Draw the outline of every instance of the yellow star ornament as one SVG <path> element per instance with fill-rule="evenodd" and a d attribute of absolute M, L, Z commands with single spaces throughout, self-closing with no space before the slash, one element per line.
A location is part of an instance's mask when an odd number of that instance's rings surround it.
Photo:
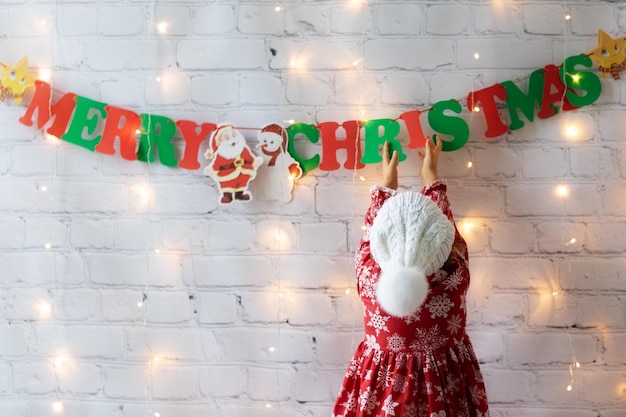
<path fill-rule="evenodd" d="M 21 104 L 25 89 L 34 84 L 35 78 L 28 73 L 28 58 L 24 57 L 14 66 L 0 64 L 0 101 L 3 101 L 7 99 L 13 99 L 17 104 Z"/>
<path fill-rule="evenodd" d="M 626 38 L 618 38 L 614 39 L 600 28 L 598 34 L 598 46 L 589 53 L 590 58 L 598 63 L 603 78 L 610 74 L 614 79 L 619 80 L 620 78 L 620 73 L 626 66 L 626 57 L 625 52 Z"/>

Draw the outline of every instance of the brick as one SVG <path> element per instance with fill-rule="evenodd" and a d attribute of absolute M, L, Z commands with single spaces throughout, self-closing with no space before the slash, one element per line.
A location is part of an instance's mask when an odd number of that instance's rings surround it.
<path fill-rule="evenodd" d="M 505 357 L 506 349 L 505 339 L 504 335 L 496 331 L 490 330 L 470 330 L 469 332 L 476 356 L 479 358 L 480 363 L 493 363 L 500 362 Z"/>
<path fill-rule="evenodd" d="M 431 5 L 426 8 L 426 29 L 427 33 L 435 35 L 459 35 L 467 33 L 470 23 L 470 14 L 468 6 L 458 5 Z"/>
<path fill-rule="evenodd" d="M 365 42 L 364 49 L 364 54 L 365 64 L 367 69 L 376 70 L 389 69 L 393 68 L 403 70 L 433 70 L 438 67 L 448 65 L 455 61 L 454 50 L 452 41 L 433 39 L 423 40 L 401 39 L 391 40 L 373 39 Z M 406 52 L 411 50 L 411 54 Z"/>
<path fill-rule="evenodd" d="M 581 252 L 586 245 L 585 235 L 586 229 L 585 224 L 579 223 L 561 221 L 559 222 L 541 223 L 537 225 L 537 237 L 539 251 L 543 253 L 568 253 Z"/>
<path fill-rule="evenodd" d="M 266 62 L 264 43 L 260 40 L 242 40 L 234 39 L 232 40 L 183 40 L 179 41 L 176 55 L 179 66 L 184 69 L 194 70 L 199 69 L 229 69 L 233 68 L 242 69 L 253 69 L 262 67 Z"/>
<path fill-rule="evenodd" d="M 297 257 L 299 256 L 283 256 L 277 271 L 280 278 L 283 284 L 293 286 L 299 288 L 316 288 L 335 287 L 346 282 L 346 277 L 353 279 L 354 275 L 353 262 L 352 257 L 344 258 L 317 256 Z"/>
<path fill-rule="evenodd" d="M 283 13 L 276 11 L 273 4 L 260 6 L 252 5 L 242 5 L 239 10 L 239 16 L 237 26 L 240 31 L 245 34 L 261 34 L 265 35 L 274 34 L 274 35 L 281 34 L 283 30 Z"/>
<path fill-rule="evenodd" d="M 604 187 L 602 194 L 602 206 L 605 214 L 615 216 L 620 216 L 626 209 L 626 188 L 622 183 L 616 182 L 607 182 Z"/>
<path fill-rule="evenodd" d="M 308 224 L 299 224 L 300 248 L 307 253 L 329 253 L 334 254 L 346 252 L 347 246 L 346 236 L 347 234 L 346 225 L 341 223 L 312 223 Z"/>
<path fill-rule="evenodd" d="M 332 333 L 322 332 L 315 336 L 315 349 L 317 360 L 321 363 L 342 368 L 347 367 L 358 346 L 363 340 L 362 324 L 358 324 L 356 330 L 339 333 Z"/>
<path fill-rule="evenodd" d="M 537 374 L 533 385 L 536 397 L 540 401 L 547 403 L 558 403 L 562 404 L 573 403 L 578 401 L 581 380 L 580 375 L 575 372 L 573 376 L 573 382 L 568 368 L 557 371 L 543 371 Z M 574 389 L 568 392 L 567 388 L 571 383 Z"/>
<path fill-rule="evenodd" d="M 596 187 L 592 185 L 582 184 L 577 184 L 567 185 L 568 189 L 568 195 L 563 201 L 556 193 L 557 187 L 562 184 L 556 183 L 553 185 L 516 185 L 508 187 L 505 191 L 505 201 L 507 214 L 514 216 L 551 216 L 574 215 L 593 215 L 598 213 L 600 209 L 600 203 L 599 198 L 588 197 L 597 195 Z"/>
<path fill-rule="evenodd" d="M 149 77 L 146 81 L 145 91 L 146 101 L 147 105 L 183 105 L 188 101 L 189 93 L 191 87 L 189 78 L 184 74 L 166 71 L 162 73 L 157 77 Z"/>
<path fill-rule="evenodd" d="M 574 148 L 570 149 L 570 160 L 569 165 L 572 176 L 579 179 L 587 179 L 592 180 L 601 178 L 605 180 L 618 177 L 617 167 L 615 166 L 613 152 L 607 148 L 586 148 Z"/>
<path fill-rule="evenodd" d="M 529 333 L 525 334 L 509 334 L 507 340 L 507 349 L 510 363 L 514 365 L 523 365 L 534 364 L 538 365 L 557 364 L 568 364 L 571 362 L 572 350 L 570 346 L 574 346 L 576 356 L 581 363 L 589 363 L 597 360 L 596 341 L 595 337 L 588 335 L 568 335 L 564 333 L 538 333 L 536 334 Z"/>
<path fill-rule="evenodd" d="M 160 248 L 174 250 L 191 251 L 200 249 L 204 247 L 207 239 L 206 226 L 206 222 L 198 219 L 170 219 L 162 222 L 161 227 L 162 229 L 163 243 Z"/>
<path fill-rule="evenodd" d="M 332 5 L 330 18 L 331 24 L 331 31 L 338 34 L 349 33 L 357 34 L 368 33 L 372 27 L 372 17 L 369 7 L 363 7 L 363 5 L 356 4 L 337 5 Z"/>
<path fill-rule="evenodd" d="M 285 94 L 288 103 L 296 105 L 323 105 L 328 104 L 332 89 L 332 86 L 329 81 L 317 76 L 300 74 L 296 76 L 290 76 L 287 80 Z"/>
<path fill-rule="evenodd" d="M 67 247 L 67 227 L 65 223 L 56 219 L 49 217 L 41 218 L 35 217 L 31 217 L 24 223 L 24 246 L 39 249 L 49 247 L 45 245 L 50 245 L 54 248 Z"/>
<path fill-rule="evenodd" d="M 328 34 L 330 31 L 330 6 L 318 4 L 310 5 L 293 4 L 292 6 L 284 11 L 285 15 L 283 18 L 285 32 L 288 34 Z"/>
<path fill-rule="evenodd" d="M 420 34 L 425 26 L 426 18 L 424 11 L 419 5 L 407 4 L 381 4 L 376 15 L 376 25 L 380 34 L 385 35 L 395 35 L 399 34 L 412 35 Z"/>
<path fill-rule="evenodd" d="M 201 76 L 193 76 L 190 81 L 191 101 L 195 103 L 207 105 L 218 105 L 222 106 L 231 105 L 236 101 L 236 88 L 234 77 L 223 75 L 203 75 Z M 248 93 L 247 89 L 242 88 L 242 94 Z M 187 94 L 186 90 L 183 95 Z"/>
<path fill-rule="evenodd" d="M 323 326 L 331 324 L 334 318 L 334 311 L 331 298 L 324 294 L 304 293 L 296 293 L 287 296 L 289 312 L 289 316 L 288 320 L 289 324 L 296 326 L 300 325 Z"/>
<path fill-rule="evenodd" d="M 140 34 L 144 27 L 145 16 L 141 7 L 105 7 L 98 8 L 98 19 L 99 29 L 102 34 L 109 36 L 123 36 L 136 35 Z"/>
<path fill-rule="evenodd" d="M 569 276 L 575 289 L 603 291 L 621 291 L 624 287 L 624 282 L 622 274 L 624 263 L 624 259 L 620 256 L 613 258 L 605 258 L 594 256 L 578 257 L 572 259 L 568 259 L 561 262 L 560 269 Z"/>
<path fill-rule="evenodd" d="M 626 360 L 626 352 L 623 348 L 626 342 L 626 334 L 614 333 L 607 332 L 607 333 L 603 335 L 604 343 L 604 362 L 608 364 L 623 364 Z"/>
<path fill-rule="evenodd" d="M 515 178 L 518 174 L 520 163 L 520 155 L 514 150 L 506 148 L 496 147 L 497 148 L 476 149 L 473 164 L 473 169 L 477 177 L 489 179 L 496 178 Z"/>
<path fill-rule="evenodd" d="M 565 10 L 561 5 L 527 5 L 523 7 L 523 27 L 525 33 L 540 35 L 558 35 L 562 34 L 565 27 L 563 23 L 564 22 Z"/>
<path fill-rule="evenodd" d="M 498 325 L 509 325 L 523 322 L 525 318 L 526 304 L 525 297 L 515 294 L 494 294 L 487 297 L 480 299 L 477 303 L 479 313 L 481 318 L 480 322 L 484 324 Z"/>
<path fill-rule="evenodd" d="M 232 32 L 236 28 L 235 16 L 235 12 L 232 6 L 226 5 L 206 5 L 195 10 L 192 21 L 192 28 L 194 33 L 206 35 L 209 34 L 223 34 Z"/>
<path fill-rule="evenodd" d="M 56 388 L 56 380 L 53 368 L 49 363 L 32 363 L 27 364 L 15 364 L 12 369 L 13 387 L 17 393 L 30 394 L 48 394 L 54 392 Z"/>
<path fill-rule="evenodd" d="M 208 247 L 213 250 L 230 251 L 244 251 L 249 250 L 252 246 L 252 242 L 254 234 L 254 227 L 250 222 L 244 221 L 231 221 L 227 222 L 212 222 L 208 224 L 209 233 L 207 239 Z"/>
<path fill-rule="evenodd" d="M 240 79 L 239 93 L 242 104 L 265 105 L 279 105 L 284 103 L 285 99 L 283 92 L 283 80 L 277 77 L 266 75 L 247 74 L 242 76 Z M 234 87 L 232 90 L 219 95 L 223 97 L 229 97 L 229 95 L 234 95 Z M 207 103 L 210 104 L 230 104 L 228 103 Z M 225 79 L 223 83 L 228 83 Z M 214 96 L 213 100 L 218 99 Z"/>
<path fill-rule="evenodd" d="M 115 222 L 109 219 L 77 218 L 72 220 L 69 226 L 70 243 L 73 247 L 82 248 L 108 248 L 114 246 L 115 236 Z"/>
<path fill-rule="evenodd" d="M 59 389 L 62 392 L 74 394 L 87 394 L 91 395 L 95 394 L 100 390 L 102 383 L 102 378 L 100 366 L 81 364 L 76 363 L 72 363 L 71 366 L 64 367 L 62 371 L 57 372 L 57 374 Z"/>
<path fill-rule="evenodd" d="M 6 37 L 8 33 L 8 27 L 9 29 L 8 20 L 9 13 L 8 15 L 8 10 L 5 10 L 0 12 L 0 37 Z"/>
<path fill-rule="evenodd" d="M 66 321 L 85 321 L 96 320 L 99 318 L 100 304 L 100 294 L 96 291 L 88 289 L 67 289 L 58 292 L 55 302 L 55 310 L 54 315 L 55 319 Z"/>
<path fill-rule="evenodd" d="M 580 298 L 578 305 L 578 316 L 577 325 L 582 328 L 623 328 L 626 324 L 626 312 L 623 307 L 623 300 L 616 296 L 606 296 L 597 295 L 593 296 L 585 296 Z"/>
<path fill-rule="evenodd" d="M 386 104 L 390 104 L 394 105 L 401 104 L 406 104 L 416 106 L 423 106 L 429 103 L 429 89 L 425 79 L 422 75 L 394 76 L 390 75 L 385 77 L 382 82 L 381 101 Z M 376 85 L 368 82 L 366 85 Z M 376 97 L 371 94 L 372 100 Z M 357 89 L 353 87 L 353 92 Z"/>
<path fill-rule="evenodd" d="M 355 71 L 351 73 L 339 74 L 335 77 L 335 83 L 333 95 L 335 104 L 350 104 L 361 107 L 372 105 L 375 103 L 379 94 L 379 88 L 378 83 L 374 77 L 364 75 Z M 390 94 L 384 94 L 392 88 L 385 80 L 383 83 L 383 92 L 380 100 L 386 103 L 394 103 L 398 97 L 390 97 Z"/>
<path fill-rule="evenodd" d="M 513 68 L 533 70 L 540 68 L 551 62 L 551 50 L 549 45 L 539 45 L 533 41 L 510 39 L 479 39 L 475 40 L 467 39 L 460 39 L 457 44 L 458 56 L 456 61 L 459 68 L 485 68 L 494 69 Z M 474 58 L 475 53 L 479 53 L 479 59 Z"/>
<path fill-rule="evenodd" d="M 138 322 L 144 320 L 146 307 L 143 292 L 139 290 L 128 290 L 117 289 L 113 290 L 105 290 L 101 291 L 102 316 L 106 321 L 113 322 Z M 140 302 L 144 304 L 137 306 Z"/>
<path fill-rule="evenodd" d="M 262 287 L 274 283 L 275 279 L 273 276 L 271 263 L 266 257 L 224 256 L 215 256 L 211 257 L 192 257 L 185 262 L 185 274 L 186 280 L 190 280 L 197 283 L 200 287 L 224 286 L 229 287 L 234 285 L 239 286 L 257 286 Z"/>
<path fill-rule="evenodd" d="M 616 25 L 615 12 L 614 8 L 607 6 L 588 6 L 577 6 L 571 7 L 571 29 L 573 34 L 578 35 L 597 35 L 598 28 L 602 28 L 605 32 L 612 34 L 617 30 Z"/>
<path fill-rule="evenodd" d="M 355 213 L 365 213 L 370 203 L 369 194 L 369 188 L 364 186 L 359 186 L 355 187 L 351 186 L 338 184 L 332 185 L 320 185 L 316 187 L 316 212 L 323 216 L 340 216 Z M 346 207 L 340 202 L 345 201 L 346 195 L 355 200 L 350 207 Z"/>
<path fill-rule="evenodd" d="M 452 210 L 456 219 L 464 216 L 479 217 L 499 217 L 501 208 L 502 191 L 499 187 L 491 186 L 468 186 L 458 187 L 453 184 L 449 184 L 447 193 L 450 201 Z"/>
<path fill-rule="evenodd" d="M 494 403 L 498 404 L 503 403 L 522 403 L 530 397 L 531 388 L 534 382 L 531 373 L 527 371 L 515 371 L 487 368 L 482 371 L 486 384 L 486 388 L 490 403 Z"/>
<path fill-rule="evenodd" d="M 22 326 L 9 324 L 0 326 L 0 354 L 4 357 L 22 357 L 26 355 L 27 351 L 26 328 Z"/>
<path fill-rule="evenodd" d="M 238 397 L 246 392 L 247 380 L 247 372 L 243 369 L 239 367 L 229 366 L 220 366 L 218 367 L 201 368 L 199 376 L 200 385 L 200 389 L 203 395 L 211 398 L 220 397 Z"/>
<path fill-rule="evenodd" d="M 574 297 L 568 293 L 563 292 L 561 283 L 556 280 L 550 282 L 552 290 L 546 289 L 536 294 L 529 295 L 528 307 L 529 311 L 528 320 L 528 324 L 532 327 L 537 327 L 541 328 L 548 327 L 570 327 L 576 324 L 577 309 L 576 305 L 578 297 Z"/>
<path fill-rule="evenodd" d="M 175 292 L 171 291 L 164 292 L 156 291 L 152 291 L 147 294 L 149 304 L 146 317 L 147 323 L 178 324 L 188 322 L 192 316 L 194 309 L 192 303 L 194 296 L 185 291 L 179 291 Z"/>
<path fill-rule="evenodd" d="M 522 10 L 520 6 L 509 4 L 494 4 L 487 6 L 480 6 L 475 8 L 476 17 L 475 28 L 476 32 L 482 34 L 512 34 L 521 32 L 522 26 Z"/>
<path fill-rule="evenodd" d="M 153 251 L 160 248 L 161 237 L 161 233 L 159 229 L 159 225 L 149 221 L 149 218 L 141 217 L 126 218 L 122 217 L 117 219 L 112 230 L 115 234 L 115 247 L 121 250 L 132 250 L 145 252 L 147 250 Z"/>
<path fill-rule="evenodd" d="M 121 77 L 120 79 L 112 80 L 105 80 L 100 83 L 101 97 L 102 102 L 109 103 L 112 105 L 123 107 L 146 107 L 145 93 L 139 80 L 132 78 Z"/>
<path fill-rule="evenodd" d="M 22 219 L 15 217 L 11 218 L 4 218 L 0 220 L 0 230 L 1 234 L 0 243 L 0 248 L 9 248 L 22 247 L 25 241 L 24 234 L 24 225 Z"/>
<path fill-rule="evenodd" d="M 109 326 L 94 326 L 78 325 L 66 326 L 56 329 L 50 325 L 37 327 L 34 332 L 34 339 L 31 345 L 32 352 L 41 355 L 59 355 L 58 343 L 62 340 L 67 347 L 67 354 L 69 358 L 67 366 L 73 366 L 74 362 L 79 362 L 83 363 L 82 359 L 104 359 L 119 360 L 122 356 L 125 349 L 123 332 L 121 328 Z"/>
<path fill-rule="evenodd" d="M 179 361 L 215 360 L 215 356 L 207 350 L 203 353 L 202 342 L 202 338 L 209 335 L 198 330 L 190 331 L 190 328 L 181 328 L 175 329 L 166 328 L 144 329 L 133 329 L 127 331 L 127 350 L 126 357 L 130 359 L 143 361 L 144 363 L 153 362 L 154 357 L 158 358 L 158 364 L 170 364 Z"/>
<path fill-rule="evenodd" d="M 513 253 L 522 254 L 534 252 L 535 245 L 537 238 L 536 232 L 533 224 L 527 221 L 519 221 L 515 222 L 499 222 L 490 224 L 491 232 L 491 243 L 492 250 L 496 253 Z"/>
<path fill-rule="evenodd" d="M 293 383 L 293 375 L 294 371 L 285 369 L 279 366 L 264 368 L 256 366 L 252 366 L 248 368 L 247 377 L 247 385 L 246 392 L 252 400 L 266 400 L 270 399 L 284 401 L 290 400 Z"/>
<path fill-rule="evenodd" d="M 108 367 L 103 367 L 104 384 L 103 389 L 107 398 L 130 399 L 144 397 L 147 388 L 150 386 L 150 370 L 143 367 L 132 366 L 122 367 Z"/>
<path fill-rule="evenodd" d="M 189 12 L 189 8 L 185 6 L 156 6 L 155 19 L 156 25 L 152 29 L 153 33 L 162 36 L 178 36 L 187 35 L 191 26 Z"/>
<path fill-rule="evenodd" d="M 554 263 L 552 260 L 540 257 L 494 258 L 484 258 L 474 257 L 470 262 L 470 268 L 473 282 L 480 280 L 485 280 L 488 288 L 519 289 L 552 289 L 548 284 L 550 277 L 554 276 L 556 272 Z"/>
<path fill-rule="evenodd" d="M 339 295 L 333 299 L 335 308 L 335 312 L 337 320 L 337 324 L 348 329 L 354 329 L 362 326 L 363 318 L 363 306 L 356 289 L 356 282 L 352 279 L 347 278 L 344 283 L 338 283 Z M 344 293 L 349 290 L 348 294 Z"/>
<path fill-rule="evenodd" d="M 75 36 L 94 35 L 97 29 L 97 18 L 98 10 L 91 7 L 65 7 L 56 11 L 58 20 L 57 29 L 62 36 Z"/>
<path fill-rule="evenodd" d="M 524 178 L 531 179 L 546 179 L 563 178 L 566 173 L 566 167 L 565 154 L 563 148 L 542 148 L 538 149 L 523 150 L 521 154 L 522 170 Z"/>
<path fill-rule="evenodd" d="M 227 331 L 220 331 L 217 337 L 220 341 L 224 352 L 225 358 L 230 361 L 249 361 L 257 363 L 291 362 L 305 363 L 313 361 L 313 350 L 311 337 L 308 333 L 302 332 L 282 331 L 278 333 L 276 328 L 263 329 L 240 329 L 232 328 Z"/>
<path fill-rule="evenodd" d="M 621 242 L 620 237 L 626 231 L 622 223 L 595 223 L 593 224 L 588 224 L 587 227 L 586 236 L 587 250 L 592 253 L 620 253 L 626 250 L 626 243 Z"/>
<path fill-rule="evenodd" d="M 19 176 L 42 175 L 47 174 L 54 165 L 54 148 L 40 144 L 33 145 L 29 144 L 25 145 L 14 146 L 11 150 L 11 172 L 15 175 Z"/>
<path fill-rule="evenodd" d="M 199 385 L 198 381 L 199 379 L 197 368 L 182 368 L 179 366 L 157 366 L 152 371 L 152 387 L 153 395 L 156 399 L 169 400 L 195 399 L 198 395 Z"/>
<path fill-rule="evenodd" d="M 336 398 L 337 394 L 335 390 L 331 388 L 331 384 L 329 384 L 329 373 L 318 370 L 307 370 L 303 369 L 296 372 L 294 379 L 294 397 L 297 401 L 308 402 L 325 401 L 329 402 L 334 400 Z"/>
<path fill-rule="evenodd" d="M 85 50 L 85 63 L 89 68 L 99 71 L 113 71 L 139 69 L 160 69 L 169 68 L 175 66 L 175 56 L 174 43 L 167 40 L 160 40 L 158 45 L 160 53 L 156 54 L 153 53 L 155 46 L 148 41 L 136 40 L 131 40 L 99 39 L 85 41 L 84 45 L 78 50 Z"/>
<path fill-rule="evenodd" d="M 289 316 L 290 305 L 294 302 L 289 300 L 294 296 L 290 292 L 286 291 L 281 292 L 275 291 L 268 291 L 264 292 L 249 292 L 243 293 L 241 297 L 242 315 L 242 319 L 246 322 L 253 323 L 264 322 L 269 323 L 286 322 Z"/>
<path fill-rule="evenodd" d="M 20 25 L 14 24 L 10 26 L 6 25 L 7 31 L 10 27 L 10 33 L 15 37 L 23 37 L 38 36 L 40 37 L 49 36 L 56 26 L 52 17 L 56 14 L 51 6 L 42 5 L 38 5 L 36 11 L 28 8 L 14 7 L 10 8 L 11 13 L 10 18 L 12 22 L 22 22 Z"/>
<path fill-rule="evenodd" d="M 611 142 L 620 141 L 624 138 L 620 135 L 621 131 L 619 127 L 626 123 L 626 116 L 623 112 L 607 110 L 598 116 L 598 129 L 603 141 Z"/>
<path fill-rule="evenodd" d="M 581 395 L 585 402 L 598 405 L 604 407 L 611 405 L 619 406 L 623 406 L 624 384 L 624 379 L 626 375 L 623 370 L 600 370 L 596 372 L 583 374 L 583 386 L 581 390 Z"/>
<path fill-rule="evenodd" d="M 28 417 L 30 414 L 30 408 L 28 404 L 26 404 L 22 401 L 11 403 L 13 402 L 5 401 L 0 406 L 0 413 L 17 417 Z"/>
<path fill-rule="evenodd" d="M 263 250 L 282 253 L 293 251 L 298 248 L 297 227 L 292 223 L 281 220 L 274 221 L 270 220 L 258 222 L 255 226 L 255 236 L 254 247 Z"/>

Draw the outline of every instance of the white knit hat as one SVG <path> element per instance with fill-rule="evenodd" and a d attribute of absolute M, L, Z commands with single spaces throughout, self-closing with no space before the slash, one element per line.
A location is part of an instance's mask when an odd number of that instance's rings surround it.
<path fill-rule="evenodd" d="M 376 291 L 377 299 L 381 307 L 390 315 L 404 317 L 414 314 L 426 299 L 429 288 L 427 277 L 441 268 L 449 256 L 455 236 L 454 226 L 438 206 L 428 197 L 416 192 L 404 192 L 389 198 L 379 211 L 370 230 L 370 246 L 372 255 L 381 268 L 381 272 Z"/>

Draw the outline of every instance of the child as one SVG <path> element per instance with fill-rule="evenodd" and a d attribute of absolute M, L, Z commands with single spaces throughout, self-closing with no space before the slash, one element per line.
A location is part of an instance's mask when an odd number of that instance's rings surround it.
<path fill-rule="evenodd" d="M 489 417 L 488 406 L 482 375 L 466 330 L 466 297 L 469 281 L 467 245 L 455 227 L 446 193 L 446 184 L 438 179 L 437 168 L 443 142 L 428 138 L 424 153 L 419 154 L 423 164 L 420 172 L 424 185 L 421 192 L 396 193 L 398 156 L 396 151 L 390 158 L 388 142 L 383 149 L 382 187 L 371 187 L 371 204 L 365 216 L 366 230 L 356 254 L 357 289 L 364 305 L 365 338 L 360 344 L 348 368 L 333 411 L 333 417 L 389 416 L 408 417 Z"/>

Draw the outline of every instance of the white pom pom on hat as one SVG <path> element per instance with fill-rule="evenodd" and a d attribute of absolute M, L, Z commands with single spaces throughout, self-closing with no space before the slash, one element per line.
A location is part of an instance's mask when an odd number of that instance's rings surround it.
<path fill-rule="evenodd" d="M 370 230 L 370 246 L 372 255 L 381 268 L 381 272 L 377 286 L 376 294 L 379 304 L 388 314 L 399 317 L 406 317 L 415 313 L 425 301 L 429 288 L 427 277 L 435 272 L 443 266 L 450 254 L 455 234 L 454 226 L 437 205 L 428 197 L 416 192 L 406 192 L 397 194 L 386 201 L 377 214 Z"/>

